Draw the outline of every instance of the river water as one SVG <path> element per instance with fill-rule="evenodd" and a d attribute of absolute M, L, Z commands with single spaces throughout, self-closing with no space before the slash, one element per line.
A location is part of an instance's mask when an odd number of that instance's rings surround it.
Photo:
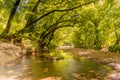
<path fill-rule="evenodd" d="M 40 61 L 40 59 L 38 58 L 28 58 L 24 57 L 22 58 L 16 59 L 16 60 L 9 63 L 4 66 L 1 66 L 0 69 L 0 80 L 105 80 L 104 78 L 111 70 L 112 69 L 104 65 L 88 59 L 82 57 L 80 58 L 72 57 L 66 58 L 62 60 L 50 61 Z"/>

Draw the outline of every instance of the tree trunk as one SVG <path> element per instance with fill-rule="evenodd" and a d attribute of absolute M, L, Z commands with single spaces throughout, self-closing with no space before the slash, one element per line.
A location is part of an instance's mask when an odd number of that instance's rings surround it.
<path fill-rule="evenodd" d="M 120 37 L 118 33 L 116 32 L 118 31 L 115 32 L 116 36 L 116 40 L 115 45 L 116 45 L 120 44 Z"/>
<path fill-rule="evenodd" d="M 34 19 L 33 20 L 33 15 L 30 15 L 27 20 L 27 22 L 24 28 L 21 30 L 15 33 L 14 35 L 18 35 L 16 36 L 14 37 L 20 39 L 18 40 L 22 40 L 22 38 L 23 37 L 17 36 L 21 34 L 23 35 L 24 34 L 26 29 L 29 27 L 31 27 L 32 26 L 28 26 Z M 37 8 L 39 5 L 41 0 L 38 0 L 33 8 L 31 12 L 36 12 Z M 30 29 L 31 28 L 29 28 L 29 29 Z M 23 41 L 21 41 L 21 42 L 22 42 Z"/>
<path fill-rule="evenodd" d="M 17 10 L 18 5 L 19 7 L 20 0 L 16 0 L 16 2 L 15 2 L 10 14 L 6 27 L 2 33 L 1 33 L 0 37 L 3 38 L 7 37 L 8 34 L 11 26 L 11 23 L 14 17 Z"/>
<path fill-rule="evenodd" d="M 34 20 L 34 16 L 32 15 L 30 15 L 27 20 L 27 22 L 24 28 L 15 34 L 19 34 L 22 33 L 23 34 L 26 30 L 27 29 L 31 29 L 31 25 L 28 24 L 31 24 Z M 33 13 L 37 11 L 37 7 L 38 7 L 41 1 L 42 0 L 38 0 L 35 5 L 31 12 L 33 12 Z M 33 26 L 32 25 L 32 27 L 33 27 Z"/>
<path fill-rule="evenodd" d="M 94 45 L 94 49 L 101 49 L 101 42 L 99 37 L 99 33 L 98 26 L 100 25 L 97 25 L 101 22 L 100 21 L 98 22 L 94 22 L 95 28 L 95 38 Z"/>

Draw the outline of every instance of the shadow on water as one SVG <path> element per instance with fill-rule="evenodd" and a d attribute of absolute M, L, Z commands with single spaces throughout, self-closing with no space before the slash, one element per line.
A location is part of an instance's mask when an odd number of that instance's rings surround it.
<path fill-rule="evenodd" d="M 104 80 L 104 78 L 111 70 L 110 68 L 106 66 L 95 62 L 85 58 L 76 58 L 72 57 L 61 60 L 53 61 L 40 61 L 40 59 L 38 58 L 28 58 L 24 57 L 8 64 L 4 67 L 1 67 L 0 72 L 0 80 L 2 79 L 3 80 L 92 80 L 90 79 Z"/>

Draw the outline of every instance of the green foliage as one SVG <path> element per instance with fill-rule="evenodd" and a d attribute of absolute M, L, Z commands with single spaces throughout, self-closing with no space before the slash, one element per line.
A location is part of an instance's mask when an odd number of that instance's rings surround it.
<path fill-rule="evenodd" d="M 86 7 L 87 6 L 83 7 L 83 9 L 79 13 L 81 17 L 80 20 L 81 24 L 76 28 L 74 32 L 75 32 L 73 40 L 74 45 L 78 47 L 85 48 L 90 48 L 99 49 L 103 47 L 108 47 L 110 45 L 115 45 L 112 43 L 115 43 L 115 39 L 119 40 L 119 32 L 118 32 L 120 28 L 119 27 L 117 24 L 117 19 L 112 19 L 116 17 L 115 16 L 114 17 L 112 16 L 111 18 L 111 15 L 115 15 L 116 14 L 118 13 L 116 9 L 115 11 L 115 8 L 119 9 L 118 6 L 120 5 L 118 5 L 113 4 L 117 2 L 118 1 L 108 0 L 103 1 L 101 0 L 99 1 L 98 1 L 94 4 L 92 4 Z M 116 16 L 118 18 L 118 15 Z"/>
<path fill-rule="evenodd" d="M 52 50 L 50 53 L 50 56 L 54 57 L 67 58 L 73 57 L 74 56 L 67 52 L 66 53 L 62 50 L 59 50 L 55 49 L 56 50 Z"/>
<path fill-rule="evenodd" d="M 50 47 L 55 47 L 53 48 L 61 46 L 65 44 L 73 45 L 72 44 L 72 39 L 71 38 L 73 34 L 73 30 L 70 28 L 62 28 L 58 30 L 54 33 L 54 37 L 51 42 Z"/>
<path fill-rule="evenodd" d="M 73 45 L 77 47 L 99 49 L 103 47 L 107 47 L 111 45 L 114 45 L 116 39 L 119 44 L 120 32 L 120 13 L 120 1 L 116 0 L 21 0 L 13 19 L 12 20 L 10 30 L 8 34 L 6 35 L 10 35 L 14 34 L 16 35 L 16 39 L 23 38 L 30 40 L 34 43 L 39 47 L 45 44 L 44 47 L 51 48 L 55 48 L 66 44 L 67 45 Z M 15 1 L 13 0 L 8 0 L 10 1 L 4 0 L 0 0 L 0 10 L 1 8 L 0 17 L 0 34 L 5 28 L 6 24 L 8 20 L 10 13 L 11 10 Z M 31 39 L 28 34 L 32 34 Z M 112 47 L 117 47 L 115 46 L 114 46 Z"/>
<path fill-rule="evenodd" d="M 109 51 L 114 52 L 120 52 L 120 45 L 114 45 L 109 47 Z"/>
<path fill-rule="evenodd" d="M 1 25 L 0 28 L 0 33 L 3 31 L 3 27 Z"/>

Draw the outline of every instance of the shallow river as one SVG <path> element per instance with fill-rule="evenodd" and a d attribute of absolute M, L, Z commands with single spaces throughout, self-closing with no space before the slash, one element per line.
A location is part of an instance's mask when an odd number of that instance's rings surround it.
<path fill-rule="evenodd" d="M 64 60 L 50 61 L 40 61 L 39 58 L 28 58 L 24 57 L 22 58 L 14 60 L 16 61 L 11 62 L 4 66 L 1 66 L 0 69 L 0 80 L 104 80 L 104 78 L 111 70 L 110 68 L 102 64 L 97 63 L 91 60 L 84 58 L 77 58 L 73 57 L 62 59 Z"/>

